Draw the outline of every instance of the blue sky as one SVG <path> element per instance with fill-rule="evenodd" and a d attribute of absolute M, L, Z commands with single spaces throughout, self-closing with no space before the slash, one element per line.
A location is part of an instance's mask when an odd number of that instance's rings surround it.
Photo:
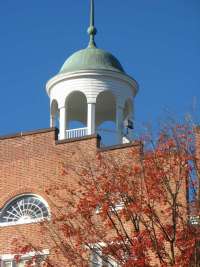
<path fill-rule="evenodd" d="M 136 125 L 139 129 L 145 122 L 157 122 L 166 110 L 178 117 L 182 116 L 188 112 L 194 112 L 195 119 L 199 121 L 200 113 L 200 0 L 128 0 L 124 1 L 118 0 L 96 0 L 96 25 L 99 31 L 96 39 L 98 47 L 105 49 L 113 53 L 120 61 L 127 73 L 134 77 L 140 85 L 140 90 L 135 102 L 135 111 Z M 1 94 L 0 117 L 0 135 L 49 127 L 49 100 L 45 90 L 45 82 L 58 72 L 67 57 L 75 51 L 87 46 L 88 40 L 87 31 L 89 16 L 89 0 L 28 0 L 8 0 L 0 2 L 0 90 Z"/>

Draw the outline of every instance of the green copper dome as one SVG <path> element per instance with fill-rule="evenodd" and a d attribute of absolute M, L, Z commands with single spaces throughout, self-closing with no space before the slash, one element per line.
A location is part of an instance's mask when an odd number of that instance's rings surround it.
<path fill-rule="evenodd" d="M 94 0 L 90 0 L 91 5 L 90 18 L 90 25 L 88 29 L 88 33 L 90 37 L 88 47 L 75 53 L 66 60 L 60 71 L 60 73 L 65 73 L 83 70 L 104 70 L 115 71 L 124 73 L 123 67 L 121 65 L 117 58 L 115 57 L 111 54 L 110 53 L 96 47 L 96 44 L 94 38 L 97 32 L 97 30 L 94 25 Z"/>
<path fill-rule="evenodd" d="M 64 73 L 82 70 L 108 70 L 113 71 L 124 72 L 123 68 L 117 58 L 108 52 L 105 51 L 101 49 L 99 49 L 93 46 L 94 47 L 89 47 L 87 48 L 74 53 L 73 55 L 68 58 L 62 67 L 60 71 L 60 73 Z"/>

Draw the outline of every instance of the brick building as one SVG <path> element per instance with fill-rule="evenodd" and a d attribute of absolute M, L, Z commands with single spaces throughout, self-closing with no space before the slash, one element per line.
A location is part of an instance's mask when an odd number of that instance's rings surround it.
<path fill-rule="evenodd" d="M 120 153 L 132 146 L 132 139 L 133 101 L 138 89 L 136 81 L 126 74 L 118 60 L 108 52 L 97 48 L 94 39 L 96 32 L 94 25 L 94 4 L 91 0 L 91 9 L 90 26 L 88 30 L 90 40 L 87 48 L 73 54 L 64 64 L 59 73 L 48 82 L 46 87 L 47 93 L 50 98 L 50 128 L 26 133 L 22 133 L 0 137 L 0 173 L 1 181 L 0 188 L 1 192 L 0 203 L 0 249 L 1 267 L 24 266 L 26 261 L 35 254 L 24 255 L 18 264 L 14 260 L 13 250 L 14 248 L 13 239 L 21 239 L 26 236 L 28 241 L 40 247 L 42 252 L 42 257 L 58 258 L 56 263 L 62 262 L 62 266 L 66 266 L 59 256 L 50 255 L 51 241 L 49 237 L 39 235 L 39 222 L 45 218 L 51 220 L 51 215 L 53 208 L 49 200 L 46 190 L 55 181 L 60 182 L 59 163 L 71 161 L 71 154 L 74 150 L 75 163 L 78 164 L 81 149 L 82 153 L 94 158 L 97 150 L 100 149 L 100 140 L 97 135 L 100 125 L 107 121 L 112 121 L 116 126 L 115 132 L 112 136 L 115 146 L 108 150 L 116 149 Z M 69 124 L 74 121 L 78 122 L 75 127 Z M 73 177 L 69 183 L 73 184 Z"/>
<path fill-rule="evenodd" d="M 96 152 L 109 153 L 118 157 L 124 156 L 133 148 L 140 153 L 141 149 L 140 144 L 134 143 L 132 138 L 134 99 L 138 90 L 137 82 L 126 74 L 118 60 L 108 52 L 97 48 L 94 39 L 96 32 L 94 25 L 94 8 L 93 1 L 91 1 L 91 12 L 90 25 L 88 32 L 90 39 L 88 47 L 73 54 L 64 64 L 59 73 L 48 82 L 46 88 L 50 101 L 50 128 L 36 131 L 0 137 L 0 193 L 0 249 L 1 267 L 25 266 L 25 262 L 35 253 L 24 254 L 18 264 L 14 260 L 13 248 L 14 249 L 13 239 L 19 239 L 24 238 L 34 246 L 40 248 L 41 259 L 48 257 L 55 262 L 55 266 L 67 266 L 66 260 L 61 253 L 51 254 L 52 240 L 46 232 L 41 237 L 39 224 L 44 218 L 51 220 L 54 209 L 54 205 L 49 198 L 46 190 L 57 182 L 58 186 L 63 183 L 60 173 L 60 165 L 64 162 L 70 163 L 74 166 L 78 165 L 83 155 L 87 155 L 90 161 L 95 159 Z M 104 137 L 100 140 L 98 132 L 101 136 L 101 127 L 107 121 L 112 121 L 116 128 L 111 138 L 113 142 L 113 147 L 104 147 Z M 68 182 L 72 187 L 76 178 L 72 175 Z M 109 132 L 109 128 L 104 131 Z"/>

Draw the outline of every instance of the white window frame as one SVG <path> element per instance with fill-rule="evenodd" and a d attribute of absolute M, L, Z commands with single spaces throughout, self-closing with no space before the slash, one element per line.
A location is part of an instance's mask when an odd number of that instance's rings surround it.
<path fill-rule="evenodd" d="M 102 254 L 102 247 L 105 247 L 105 243 L 101 242 L 103 243 L 98 243 L 91 246 L 90 264 L 90 267 L 102 267 L 103 265 L 107 267 L 120 267 L 118 263 L 110 256 L 108 255 L 109 260 L 107 261 L 109 262 L 105 262 L 103 259 Z M 93 263 L 94 253 L 96 258 L 97 256 L 97 260 L 96 264 L 99 264 L 95 266 L 95 262 L 94 261 Z M 94 250 L 98 251 L 97 252 L 96 254 Z"/>
<path fill-rule="evenodd" d="M 11 262 L 11 267 L 15 267 L 16 266 L 15 259 L 16 256 L 20 256 L 20 260 L 29 260 L 34 257 L 40 256 L 45 258 L 46 257 L 49 255 L 49 250 L 47 249 L 45 249 L 40 252 L 30 252 L 22 255 L 14 254 L 6 254 L 0 255 L 0 261 L 1 259 L 0 266 L 0 267 L 4 267 L 4 263 L 7 262 Z"/>
<path fill-rule="evenodd" d="M 123 201 L 121 202 L 117 203 L 119 204 L 114 204 L 112 208 L 112 206 L 110 206 L 110 211 L 112 212 L 116 211 L 120 211 L 120 210 L 124 209 L 125 205 Z M 102 213 L 101 212 L 101 206 L 97 206 L 96 209 L 95 213 L 98 214 Z"/>
<path fill-rule="evenodd" d="M 49 216 L 45 218 L 39 218 L 26 220 L 22 221 L 6 222 L 0 222 L 0 227 L 12 226 L 25 224 L 38 223 L 42 221 L 46 220 L 50 221 L 51 217 L 51 214 L 49 206 L 46 200 L 41 197 L 41 196 L 35 194 L 29 193 L 25 193 L 27 194 L 21 194 L 16 196 L 6 203 L 5 205 L 0 212 L 0 217 L 1 219 L 1 215 L 9 206 L 13 202 L 17 199 L 23 197 L 21 198 L 28 196 L 32 196 L 37 198 L 42 202 L 43 202 L 46 207 L 48 211 L 48 214 Z"/>

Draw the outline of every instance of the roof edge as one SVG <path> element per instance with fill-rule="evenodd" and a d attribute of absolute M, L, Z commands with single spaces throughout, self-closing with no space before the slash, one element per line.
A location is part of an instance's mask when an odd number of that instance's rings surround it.
<path fill-rule="evenodd" d="M 45 128 L 32 131 L 19 132 L 17 133 L 5 135 L 0 136 L 0 140 L 9 139 L 20 137 L 24 137 L 25 136 L 38 134 L 50 132 L 55 132 L 56 136 L 57 135 L 58 129 L 54 127 L 50 128 Z"/>

